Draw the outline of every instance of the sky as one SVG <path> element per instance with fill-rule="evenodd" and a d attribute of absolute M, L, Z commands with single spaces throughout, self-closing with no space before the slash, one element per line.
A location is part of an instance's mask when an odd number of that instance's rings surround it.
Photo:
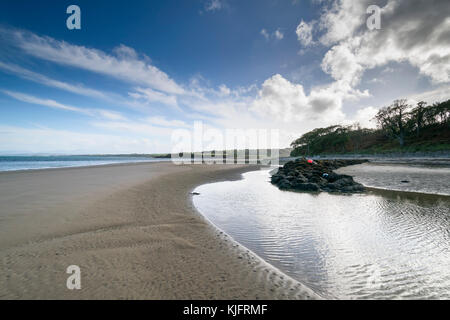
<path fill-rule="evenodd" d="M 315 128 L 338 124 L 347 125 L 358 123 L 364 127 L 374 127 L 373 117 L 379 108 L 389 105 L 394 99 L 407 98 L 413 103 L 423 100 L 429 103 L 450 99 L 450 0 L 226 0 L 104 1 L 1 0 L 0 5 L 0 154 L 37 153 L 77 154 L 162 153 L 173 151 L 173 132 L 193 132 L 195 123 L 201 123 L 204 129 L 223 131 L 230 129 L 279 130 L 279 147 L 286 147 L 302 134 Z M 66 22 L 70 15 L 66 11 L 70 5 L 77 5 L 81 11 L 81 29 L 68 29 Z M 373 13 L 366 10 L 371 4 L 380 7 L 380 29 L 367 28 L 367 20 Z"/>

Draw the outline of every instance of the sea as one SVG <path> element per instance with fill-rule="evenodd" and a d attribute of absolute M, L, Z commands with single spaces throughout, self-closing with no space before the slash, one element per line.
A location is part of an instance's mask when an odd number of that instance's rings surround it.
<path fill-rule="evenodd" d="M 92 166 L 112 164 L 127 163 L 156 162 L 163 161 L 170 161 L 170 159 L 138 156 L 96 155 L 38 155 L 40 156 L 33 155 L 25 156 L 0 156 L 0 171 L 36 170 L 37 169 L 49 169 L 71 167 L 75 167 Z"/>

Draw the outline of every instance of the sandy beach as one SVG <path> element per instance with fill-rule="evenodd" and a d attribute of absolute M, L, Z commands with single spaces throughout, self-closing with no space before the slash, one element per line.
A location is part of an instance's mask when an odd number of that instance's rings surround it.
<path fill-rule="evenodd" d="M 209 182 L 238 179 L 241 173 L 257 168 L 253 166 L 212 165 L 176 166 L 170 163 L 146 163 L 0 173 L 0 299 L 307 299 L 316 297 L 312 291 L 273 268 L 213 226 L 195 210 L 190 193 L 197 186 Z M 68 290 L 66 268 L 71 265 L 78 265 L 81 269 L 81 290 Z"/>

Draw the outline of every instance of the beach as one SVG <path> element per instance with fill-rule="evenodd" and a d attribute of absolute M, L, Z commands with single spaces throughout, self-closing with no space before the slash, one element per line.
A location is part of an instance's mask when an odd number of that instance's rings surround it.
<path fill-rule="evenodd" d="M 311 290 L 272 267 L 208 222 L 193 206 L 191 191 L 205 183 L 240 179 L 242 173 L 258 169 L 258 166 L 230 165 L 191 165 L 177 166 L 171 163 L 154 163 L 124 164 L 90 167 L 4 172 L 0 174 L 0 299 L 300 299 L 319 298 Z M 69 290 L 65 284 L 69 275 L 65 270 L 72 265 L 80 266 L 81 273 L 81 290 Z"/>

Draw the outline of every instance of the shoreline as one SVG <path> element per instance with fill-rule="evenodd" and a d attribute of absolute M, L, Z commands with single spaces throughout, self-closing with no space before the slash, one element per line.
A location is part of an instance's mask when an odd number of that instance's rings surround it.
<path fill-rule="evenodd" d="M 321 296 L 313 290 L 302 283 L 286 274 L 275 266 L 266 261 L 253 251 L 241 244 L 225 231 L 215 224 L 198 210 L 193 203 L 193 194 L 189 199 L 192 206 L 198 215 L 210 225 L 213 230 L 215 235 L 226 242 L 230 242 L 228 245 L 229 249 L 236 251 L 241 257 L 243 253 L 249 261 L 255 261 L 269 273 L 276 277 L 279 283 L 274 286 L 279 287 L 280 282 L 288 281 L 288 287 L 285 287 L 285 293 L 282 293 L 282 299 L 286 299 L 285 294 L 291 291 L 299 291 L 304 296 L 296 296 L 301 300 L 306 300 L 317 299 L 321 300 L 325 298 Z M 248 172 L 255 171 L 263 166 L 255 165 L 252 166 L 256 168 L 246 168 L 242 172 L 240 169 L 237 174 L 235 173 L 225 179 L 218 181 L 212 181 L 195 186 L 191 191 L 193 191 L 202 185 L 224 181 L 235 181 L 242 180 L 242 174 Z"/>
<path fill-rule="evenodd" d="M 162 163 L 166 162 L 171 163 L 171 159 L 165 160 L 158 159 L 154 161 L 147 161 L 145 160 L 141 161 L 129 162 L 107 163 L 94 164 L 84 165 L 86 164 L 80 165 L 67 166 L 57 167 L 46 167 L 34 168 L 20 169 L 4 170 L 0 170 L 0 174 L 7 173 L 21 173 L 38 171 L 57 170 L 75 169 L 84 168 L 91 168 L 102 167 L 130 165 L 146 165 L 154 163 Z"/>
<path fill-rule="evenodd" d="M 0 299 L 230 299 L 296 299 L 321 298 L 308 288 L 287 276 L 238 243 L 206 219 L 194 206 L 190 192 L 202 184 L 240 179 L 241 173 L 259 168 L 259 166 L 217 165 L 192 165 L 178 166 L 165 162 L 114 164 L 99 166 L 0 172 L 0 192 L 3 208 L 0 214 L 0 264 Z M 66 288 L 66 267 L 73 264 L 81 266 L 82 289 L 71 291 Z"/>
<path fill-rule="evenodd" d="M 433 197 L 437 199 L 450 199 L 450 195 L 448 194 L 436 193 L 427 192 L 409 191 L 405 190 L 391 189 L 379 187 L 365 186 L 366 190 L 369 192 L 371 192 L 385 195 L 389 193 L 392 193 L 407 197 L 410 196 L 411 198 L 420 196 L 429 197 Z"/>

